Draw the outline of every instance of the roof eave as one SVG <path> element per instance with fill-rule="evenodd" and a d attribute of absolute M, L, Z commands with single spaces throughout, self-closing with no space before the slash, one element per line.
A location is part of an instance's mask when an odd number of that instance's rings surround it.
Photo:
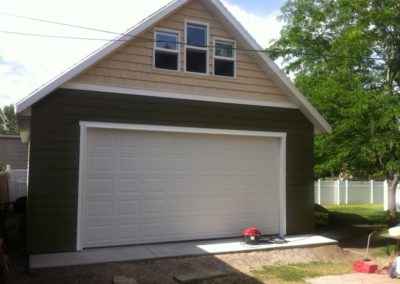
<path fill-rule="evenodd" d="M 309 102 L 294 85 L 291 81 L 267 55 L 266 53 L 258 52 L 257 54 L 265 64 L 263 65 L 265 70 L 268 74 L 272 75 L 283 91 L 295 102 L 306 117 L 313 123 L 316 133 L 320 134 L 325 133 L 331 133 L 332 129 L 329 123 L 325 119 Z M 249 47 L 256 50 L 261 50 L 263 49 L 257 42 L 248 32 L 243 26 L 227 9 L 219 0 L 204 1 L 213 5 L 214 7 L 224 15 L 227 20 L 234 28 L 238 32 L 238 36 L 242 37 L 243 41 L 249 44 Z"/>
<path fill-rule="evenodd" d="M 20 113 L 27 109 L 50 93 L 88 68 L 106 56 L 111 52 L 124 44 L 125 44 L 124 38 L 132 39 L 136 36 L 167 16 L 191 0 L 177 0 L 170 3 L 148 17 L 131 28 L 123 35 L 117 37 L 113 40 L 106 44 L 87 56 L 82 60 L 65 71 L 54 79 L 48 82 L 41 87 L 34 91 L 28 96 L 20 101 L 16 105 L 16 112 Z"/>

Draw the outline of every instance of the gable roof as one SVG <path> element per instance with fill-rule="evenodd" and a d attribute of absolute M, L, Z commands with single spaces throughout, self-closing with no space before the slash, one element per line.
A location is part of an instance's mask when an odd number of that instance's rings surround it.
<path fill-rule="evenodd" d="M 82 60 L 82 61 L 68 69 L 63 73 L 54 79 L 33 92 L 26 98 L 17 103 L 16 107 L 17 113 L 21 113 L 76 76 L 124 44 L 126 40 L 132 40 L 137 36 L 161 20 L 192 0 L 175 0 L 162 8 L 134 26 L 123 35 L 119 36 Z M 323 133 L 330 132 L 331 128 L 329 124 L 292 83 L 291 81 L 267 55 L 263 52 L 255 52 L 256 56 L 260 59 L 260 65 L 267 74 L 276 82 L 278 86 L 299 108 L 302 112 L 313 124 L 317 133 Z M 239 39 L 251 49 L 262 50 L 262 48 L 233 15 L 227 9 L 219 0 L 201 0 L 204 4 L 221 17 L 223 23 L 230 27 L 235 36 Z"/>

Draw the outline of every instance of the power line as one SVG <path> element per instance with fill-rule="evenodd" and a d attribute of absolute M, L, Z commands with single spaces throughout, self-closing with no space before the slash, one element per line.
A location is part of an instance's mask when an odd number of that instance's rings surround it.
<path fill-rule="evenodd" d="M 25 36 L 54 39 L 77 40 L 97 41 L 118 42 L 127 42 L 133 39 L 140 39 L 148 42 L 155 43 L 171 43 L 170 41 L 156 40 L 149 39 L 144 37 L 125 35 L 123 36 L 130 37 L 129 39 L 123 39 L 121 38 L 117 39 L 95 38 L 86 37 L 70 36 L 65 36 L 45 34 L 31 33 L 20 32 L 14 31 L 0 30 L 0 34 L 1 33 L 14 35 Z M 242 52 L 257 53 L 265 53 L 269 50 L 246 49 L 242 48 L 237 48 L 233 47 L 229 49 L 240 51 Z M 357 57 L 346 56 L 328 55 L 323 55 L 326 57 L 332 58 L 353 59 Z M 302 52 L 298 52 L 290 51 L 294 54 L 298 54 L 302 53 L 304 55 L 313 56 L 316 54 L 306 54 Z M 366 59 L 377 60 L 384 60 L 380 57 L 369 57 Z M 189 45 L 188 43 L 182 42 L 177 41 L 176 44 L 181 45 Z M 200 47 L 209 48 L 215 48 L 215 46 L 211 45 L 200 46 Z"/>
<path fill-rule="evenodd" d="M 133 39 L 138 39 L 153 43 L 171 43 L 171 41 L 161 40 L 157 40 L 149 39 L 144 37 L 136 36 L 132 36 L 128 34 L 119 34 L 123 37 L 115 39 L 97 38 L 88 37 L 70 36 L 64 36 L 47 34 L 31 33 L 4 30 L 0 30 L 0 33 L 16 35 L 25 36 L 55 39 L 78 40 L 98 41 L 117 42 L 127 42 Z M 234 47 L 230 47 L 231 50 L 236 50 L 246 52 L 266 52 L 266 50 L 260 49 L 261 50 L 253 49 L 247 49 Z M 198 47 L 209 48 L 215 48 L 215 45 L 198 45 Z M 179 41 L 175 41 L 174 44 L 183 45 L 190 45 L 188 43 Z M 121 38 L 126 36 L 126 39 Z"/>
<path fill-rule="evenodd" d="M 129 41 L 133 39 L 139 39 L 150 42 L 155 43 L 171 43 L 168 41 L 155 40 L 137 36 L 134 37 L 126 33 L 122 33 L 96 28 L 73 24 L 50 20 L 33 17 L 18 15 L 4 12 L 0 12 L 0 16 L 1 15 L 23 19 L 68 27 L 87 30 L 99 32 L 121 36 L 115 39 L 95 38 L 74 36 L 66 36 L 43 34 L 31 33 L 12 31 L 0 30 L 0 33 L 11 34 L 23 36 L 46 38 L 73 40 L 103 41 L 112 42 L 125 42 Z M 264 49 L 259 50 L 255 49 L 249 49 L 234 47 L 232 47 L 229 49 L 244 52 L 265 53 L 268 51 Z M 328 55 L 324 55 L 325 57 L 336 58 L 350 59 L 354 59 L 356 57 L 346 56 Z M 383 60 L 383 57 L 369 57 L 366 59 L 377 60 Z M 176 44 L 184 46 L 189 43 L 177 41 Z M 200 47 L 209 48 L 216 48 L 212 45 L 205 45 Z M 296 52 L 292 51 L 293 54 L 299 54 L 302 52 Z M 315 56 L 312 54 L 306 54 L 304 55 Z M 280 51 L 279 48 L 275 50 Z"/>
<path fill-rule="evenodd" d="M 40 37 L 51 38 L 53 37 L 61 39 L 71 39 L 84 40 L 111 41 L 109 42 L 116 41 L 128 41 L 134 38 L 146 40 L 150 42 L 169 43 L 168 41 L 158 41 L 136 36 L 137 37 L 133 37 L 126 33 L 121 33 L 102 29 L 73 24 L 50 20 L 32 17 L 18 15 L 4 12 L 0 12 L 0 15 L 4 15 L 6 16 L 24 19 L 57 25 L 70 27 L 80 29 L 82 29 L 99 32 L 110 34 L 117 35 L 124 37 L 131 37 L 128 39 L 115 39 L 93 38 L 82 37 L 68 36 L 56 36 L 41 34 L 28 33 L 7 31 L 0 31 L 0 32 L 4 33 L 22 35 Z M 238 48 L 232 47 L 232 49 L 249 52 L 265 52 L 265 50 L 248 49 Z M 187 43 L 178 41 L 176 44 L 183 45 L 188 45 Z M 205 45 L 200 47 L 209 48 L 215 48 L 211 45 Z"/>
<path fill-rule="evenodd" d="M 45 38 L 62 39 L 82 40 L 102 41 L 111 41 L 109 42 L 116 41 L 121 41 L 125 42 L 131 40 L 129 39 L 125 39 L 127 40 L 121 39 L 115 39 L 95 38 L 81 37 L 71 36 L 67 36 L 53 35 L 45 34 L 29 33 L 12 31 L 0 30 L 0 33 L 16 35 L 24 36 L 37 37 Z"/>
<path fill-rule="evenodd" d="M 57 21 L 50 20 L 32 17 L 19 15 L 13 14 L 12 13 L 0 12 L 0 16 L 1 15 L 18 18 L 23 19 L 51 24 L 57 25 L 70 27 L 74 28 L 81 29 L 89 30 L 99 32 L 116 35 L 121 35 L 123 36 L 127 34 L 115 32 L 107 30 L 97 28 L 84 26 L 80 25 L 65 23 Z"/>

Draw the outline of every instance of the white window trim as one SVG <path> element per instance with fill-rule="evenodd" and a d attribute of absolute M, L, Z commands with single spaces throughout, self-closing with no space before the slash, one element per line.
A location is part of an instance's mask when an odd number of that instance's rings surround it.
<path fill-rule="evenodd" d="M 157 70 L 166 71 L 176 72 L 181 70 L 181 32 L 176 30 L 160 28 L 156 28 L 154 31 L 154 35 L 153 36 L 154 40 L 153 51 L 153 69 Z M 156 67 L 156 51 L 160 51 L 177 54 L 178 55 L 177 60 L 178 60 L 177 64 L 177 68 L 176 70 L 160 68 Z M 177 50 L 174 50 L 162 48 L 157 47 L 157 33 L 173 33 L 177 35 Z"/>
<path fill-rule="evenodd" d="M 209 75 L 210 73 L 210 55 L 209 51 L 210 35 L 210 24 L 206 22 L 203 22 L 195 20 L 185 19 L 184 32 L 184 41 L 185 45 L 184 50 L 184 72 L 192 74 L 201 75 Z M 187 49 L 191 49 L 198 50 L 206 51 L 206 71 L 205 73 L 201 73 L 197 72 L 187 71 L 187 64 L 186 60 L 187 56 Z M 188 24 L 202 25 L 207 27 L 206 47 L 201 47 L 188 45 L 187 42 L 188 37 L 187 34 L 187 28 Z"/>
<path fill-rule="evenodd" d="M 236 40 L 229 39 L 220 37 L 214 37 L 213 40 L 213 75 L 220 78 L 235 79 L 237 78 L 237 44 Z M 215 74 L 215 59 L 217 59 L 229 61 L 234 62 L 234 75 L 233 77 L 220 75 Z M 217 56 L 216 53 L 216 43 L 217 41 L 224 42 L 228 42 L 233 43 L 233 58 L 221 56 Z"/>
<path fill-rule="evenodd" d="M 104 129 L 128 130 L 159 132 L 192 133 L 216 135 L 248 136 L 277 138 L 281 140 L 280 150 L 280 158 L 279 193 L 279 213 L 279 234 L 283 236 L 287 235 L 286 194 L 286 155 L 287 133 L 283 132 L 254 131 L 221 129 L 203 128 L 153 125 L 116 123 L 80 121 L 80 143 L 79 166 L 78 200 L 77 225 L 76 250 L 79 251 L 84 250 L 82 237 L 83 229 L 84 206 L 85 190 L 86 186 L 84 181 L 86 176 L 87 144 L 87 130 L 95 128 Z"/>

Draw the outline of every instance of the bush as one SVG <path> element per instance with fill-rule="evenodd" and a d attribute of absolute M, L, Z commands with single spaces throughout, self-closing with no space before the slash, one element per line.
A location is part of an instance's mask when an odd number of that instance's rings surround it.
<path fill-rule="evenodd" d="M 314 209 L 314 213 L 315 225 L 318 227 L 326 226 L 329 225 L 329 211 L 325 208 L 317 204 L 315 204 Z"/>
<path fill-rule="evenodd" d="M 6 164 L 0 161 L 0 173 L 4 172 L 6 169 Z"/>
<path fill-rule="evenodd" d="M 325 213 L 317 212 L 314 213 L 315 219 L 315 225 L 318 227 L 326 226 L 329 225 L 329 214 Z"/>

